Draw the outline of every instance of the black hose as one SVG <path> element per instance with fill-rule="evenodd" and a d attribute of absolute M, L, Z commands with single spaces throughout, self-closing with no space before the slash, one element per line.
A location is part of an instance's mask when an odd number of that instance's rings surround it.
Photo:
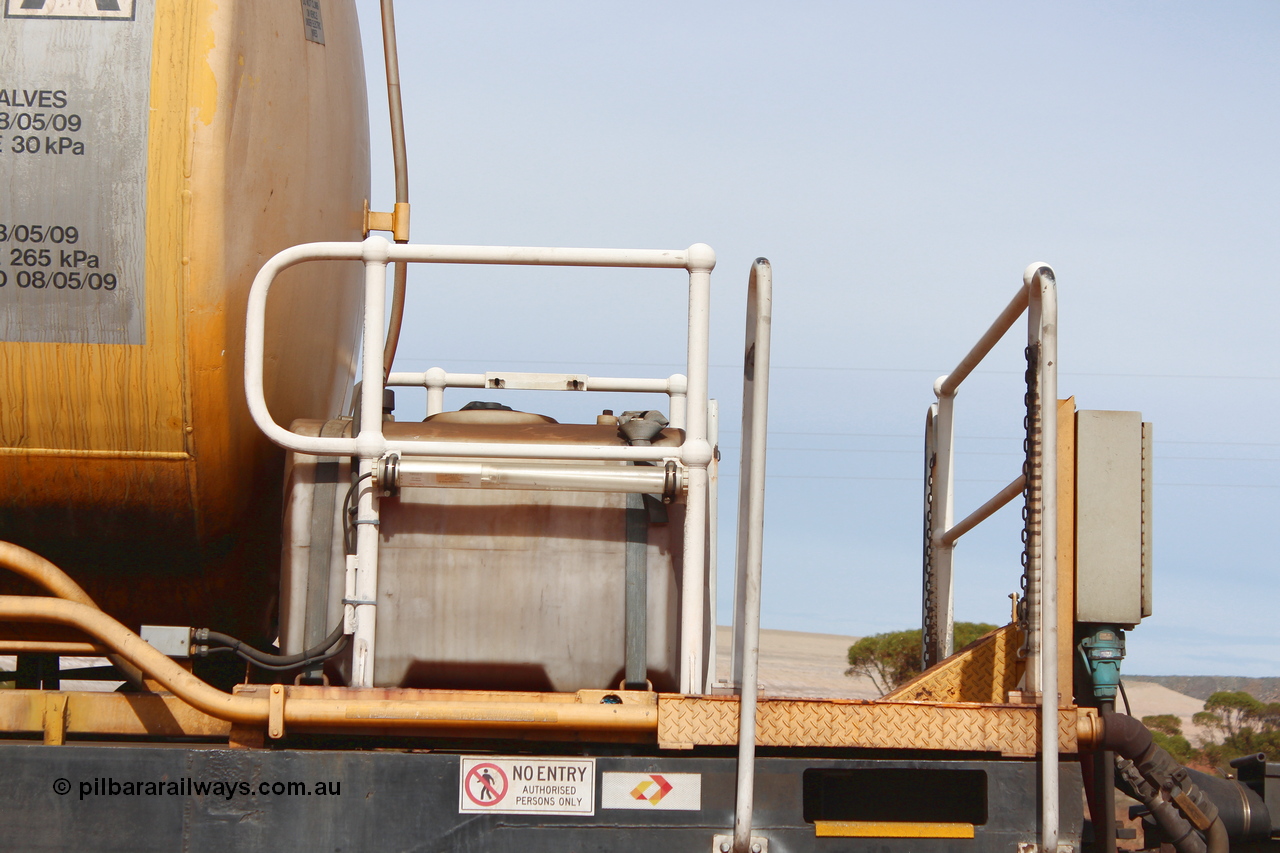
<path fill-rule="evenodd" d="M 339 623 L 328 636 L 318 644 L 301 652 L 289 655 L 280 655 L 264 652 L 246 644 L 238 639 L 225 634 L 207 629 L 196 629 L 195 640 L 199 643 L 214 643 L 228 648 L 243 658 L 268 669 L 274 668 L 292 669 L 304 664 L 319 662 L 312 659 L 324 660 L 337 654 L 340 649 L 327 653 L 344 635 L 344 623 Z"/>
<path fill-rule="evenodd" d="M 1104 713 L 1101 748 L 1113 750 L 1128 760 L 1121 773 L 1133 791 L 1149 810 L 1163 833 L 1181 853 L 1227 853 L 1230 838 L 1240 840 L 1267 839 L 1271 830 L 1271 818 L 1265 803 L 1254 791 L 1234 780 L 1220 779 L 1184 767 L 1156 744 L 1149 730 L 1139 721 L 1124 714 Z M 1201 840 L 1189 819 L 1197 808 L 1210 823 Z M 1169 789 L 1184 796 L 1195 808 L 1185 815 L 1180 800 L 1177 810 L 1167 798 Z"/>
<path fill-rule="evenodd" d="M 260 669 L 271 671 L 290 671 L 299 669 L 323 662 L 341 653 L 347 647 L 350 636 L 344 634 L 336 645 L 330 650 L 323 654 L 318 655 L 290 664 L 280 665 L 266 664 L 244 657 L 254 666 Z"/>
<path fill-rule="evenodd" d="M 1101 745 L 1103 749 L 1111 750 L 1130 760 L 1137 761 L 1153 744 L 1152 735 L 1145 725 L 1131 716 L 1115 713 L 1108 713 L 1103 716 L 1104 725 Z"/>

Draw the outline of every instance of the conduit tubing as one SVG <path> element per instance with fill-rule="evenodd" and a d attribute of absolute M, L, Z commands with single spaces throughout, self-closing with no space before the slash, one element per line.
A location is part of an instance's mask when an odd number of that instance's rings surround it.
<path fill-rule="evenodd" d="M 381 19 L 393 154 L 396 204 L 409 203 L 409 181 L 407 171 L 407 155 L 401 94 L 393 0 L 381 0 Z M 387 334 L 383 350 L 383 376 L 390 373 L 395 357 L 402 325 L 407 283 L 407 263 L 401 261 L 394 270 L 392 302 Z"/>
<path fill-rule="evenodd" d="M 283 705 L 284 724 L 304 728 L 363 727 L 371 726 L 424 728 L 543 729 L 656 732 L 658 710 L 653 704 L 592 705 L 575 703 L 434 702 L 430 701 L 288 698 Z M 234 695 L 220 691 L 195 677 L 108 615 L 88 605 L 62 599 L 19 596 L 0 596 L 0 621 L 55 623 L 78 628 L 116 651 L 187 704 L 217 719 L 249 725 L 265 724 L 270 714 L 267 698 Z"/>

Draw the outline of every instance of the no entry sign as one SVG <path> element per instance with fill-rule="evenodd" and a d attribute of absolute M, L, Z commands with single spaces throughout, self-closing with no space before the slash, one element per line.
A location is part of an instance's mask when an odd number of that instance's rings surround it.
<path fill-rule="evenodd" d="M 459 793 L 459 813 L 540 814 L 591 815 L 595 813 L 595 759 L 512 757 L 464 757 L 460 760 Z"/>

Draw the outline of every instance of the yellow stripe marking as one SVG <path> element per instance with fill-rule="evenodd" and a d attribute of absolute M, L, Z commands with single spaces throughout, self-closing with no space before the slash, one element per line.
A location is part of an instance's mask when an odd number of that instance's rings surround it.
<path fill-rule="evenodd" d="M 841 821 L 819 820 L 814 822 L 816 837 L 860 837 L 864 838 L 885 837 L 916 838 L 974 838 L 974 825 L 970 823 L 948 822 L 902 822 L 880 821 Z"/>

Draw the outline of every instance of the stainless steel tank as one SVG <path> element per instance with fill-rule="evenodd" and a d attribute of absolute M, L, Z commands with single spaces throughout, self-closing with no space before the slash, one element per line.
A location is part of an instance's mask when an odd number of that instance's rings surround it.
<path fill-rule="evenodd" d="M 405 488 L 380 502 L 377 640 L 374 673 L 375 686 L 554 691 L 618 688 L 624 676 L 627 495 L 554 491 Z M 344 507 L 352 483 L 349 462 L 290 453 L 285 496 L 285 541 L 281 587 L 281 640 L 286 653 L 298 652 L 326 635 L 342 616 L 349 525 Z M 678 689 L 679 610 L 684 504 L 680 502 L 650 504 L 646 511 L 646 675 L 656 690 Z M 615 425 L 560 424 L 544 416 L 518 412 L 459 412 L 435 414 L 422 423 L 385 423 L 387 439 L 564 444 L 627 444 Z M 348 421 L 295 421 L 294 430 L 303 434 L 349 435 Z M 652 443 L 676 447 L 682 439 L 680 430 L 667 429 Z"/>

